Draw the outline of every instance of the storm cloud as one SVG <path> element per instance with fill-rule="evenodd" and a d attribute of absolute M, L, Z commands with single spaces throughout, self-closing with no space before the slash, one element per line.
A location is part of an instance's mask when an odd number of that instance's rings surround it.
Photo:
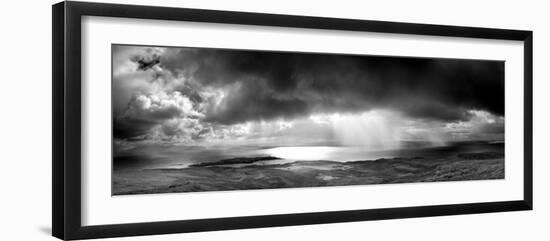
<path fill-rule="evenodd" d="M 218 108 L 207 113 L 207 120 L 228 124 L 252 120 L 270 119 L 282 117 L 290 118 L 301 115 L 308 115 L 314 112 L 353 111 L 363 111 L 375 108 L 383 108 L 399 110 L 413 117 L 446 120 L 462 120 L 468 117 L 467 109 L 485 110 L 497 115 L 504 115 L 504 63 L 499 61 L 464 60 L 424 58 L 410 58 L 298 53 L 222 50 L 213 49 L 180 49 L 161 56 L 160 66 L 174 73 L 182 73 L 190 69 L 195 79 L 202 85 L 223 88 L 228 92 L 222 108 Z"/>
<path fill-rule="evenodd" d="M 167 138 L 177 135 L 193 140 L 213 136 L 245 123 L 307 118 L 309 116 L 335 113 L 350 114 L 382 109 L 396 112 L 406 118 L 444 124 L 454 123 L 460 131 L 470 126 L 460 126 L 456 123 L 469 123 L 483 112 L 493 118 L 504 117 L 504 62 L 500 61 L 376 56 L 215 49 L 201 48 L 158 48 L 115 46 L 113 50 L 113 78 L 114 134 L 118 139 L 162 137 Z M 479 123 L 479 132 L 503 133 L 503 123 Z"/>

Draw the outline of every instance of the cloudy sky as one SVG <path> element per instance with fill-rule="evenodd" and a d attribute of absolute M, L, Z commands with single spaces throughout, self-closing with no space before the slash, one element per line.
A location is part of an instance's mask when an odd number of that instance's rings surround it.
<path fill-rule="evenodd" d="M 196 48 L 166 48 L 112 45 L 113 129 L 115 150 L 151 144 L 206 145 L 366 145 L 373 146 L 404 141 L 427 141 L 435 143 L 468 140 L 504 140 L 504 63 L 499 61 L 464 60 L 294 53 Z"/>

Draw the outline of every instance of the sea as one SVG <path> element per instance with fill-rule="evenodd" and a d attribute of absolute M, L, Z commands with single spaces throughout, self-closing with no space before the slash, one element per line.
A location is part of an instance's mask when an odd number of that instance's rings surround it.
<path fill-rule="evenodd" d="M 300 161 L 316 161 L 320 160 L 341 162 L 375 160 L 382 158 L 394 158 L 398 157 L 411 158 L 415 157 L 432 158 L 437 158 L 466 153 L 494 152 L 504 153 L 504 142 L 486 141 L 470 141 L 468 142 L 457 142 L 435 145 L 431 143 L 419 142 L 405 142 L 385 148 L 358 146 L 183 146 L 179 145 L 163 146 L 149 146 L 141 147 L 134 151 L 127 152 L 123 155 L 115 156 L 112 163 L 113 171 L 165 168 L 186 168 L 193 164 L 207 162 L 214 162 L 226 159 L 241 157 L 257 157 L 272 156 L 280 159 L 256 162 L 255 165 L 279 164 Z"/>

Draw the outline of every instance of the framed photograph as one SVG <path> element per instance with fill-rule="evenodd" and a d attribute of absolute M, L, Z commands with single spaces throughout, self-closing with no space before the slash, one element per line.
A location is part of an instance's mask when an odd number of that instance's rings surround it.
<path fill-rule="evenodd" d="M 78 2 L 60 2 L 53 6 L 53 235 L 61 239 L 80 239 L 298 225 L 525 210 L 532 210 L 532 32 L 528 31 L 238 12 Z"/>

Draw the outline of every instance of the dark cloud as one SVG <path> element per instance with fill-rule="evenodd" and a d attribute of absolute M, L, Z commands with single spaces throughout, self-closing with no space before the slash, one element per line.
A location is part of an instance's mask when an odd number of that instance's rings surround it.
<path fill-rule="evenodd" d="M 132 59 L 132 60 L 138 64 L 138 70 L 146 70 L 151 68 L 160 63 L 160 57 L 156 55 L 153 55 L 150 57 L 136 56 L 136 57 Z"/>
<path fill-rule="evenodd" d="M 151 128 L 155 126 L 157 123 L 153 121 L 126 117 L 122 117 L 120 118 L 115 118 L 113 121 L 113 136 L 121 139 L 132 138 L 145 135 L 149 132 Z"/>
<path fill-rule="evenodd" d="M 496 61 L 346 55 L 227 50 L 196 48 L 155 48 L 124 46 L 114 46 L 113 51 L 113 133 L 116 140 L 121 141 L 151 140 L 158 141 L 191 141 L 205 139 L 231 139 L 267 135 L 283 139 L 276 120 L 293 120 L 294 124 L 302 117 L 308 117 L 313 114 L 360 113 L 371 110 L 383 109 L 400 114 L 395 117 L 415 120 L 411 130 L 425 130 L 427 138 L 433 138 L 435 132 L 448 132 L 460 138 L 471 138 L 474 134 L 480 139 L 496 139 L 501 138 L 504 128 L 504 62 Z M 303 121 L 303 127 L 294 127 L 289 137 L 295 136 L 301 129 L 306 132 L 303 137 L 331 131 L 325 127 L 313 132 L 312 121 Z M 269 128 L 257 126 L 258 130 L 245 126 L 251 121 L 272 121 Z M 410 136 L 419 136 L 421 132 L 415 131 Z M 436 125 L 441 127 L 436 130 L 432 129 Z"/>
<path fill-rule="evenodd" d="M 334 112 L 353 112 L 364 111 L 376 108 L 384 108 L 399 111 L 411 117 L 446 121 L 465 120 L 469 118 L 468 110 L 475 109 L 484 110 L 499 116 L 504 116 L 504 63 L 499 61 L 465 60 L 424 58 L 415 58 L 318 54 L 208 49 L 196 49 L 181 48 L 167 50 L 160 58 L 160 66 L 170 71 L 175 75 L 184 74 L 191 76 L 202 87 L 222 88 L 226 92 L 223 100 L 218 107 L 207 109 L 205 120 L 225 124 L 232 124 L 250 120 L 267 120 L 277 118 L 290 118 L 313 113 Z"/>

